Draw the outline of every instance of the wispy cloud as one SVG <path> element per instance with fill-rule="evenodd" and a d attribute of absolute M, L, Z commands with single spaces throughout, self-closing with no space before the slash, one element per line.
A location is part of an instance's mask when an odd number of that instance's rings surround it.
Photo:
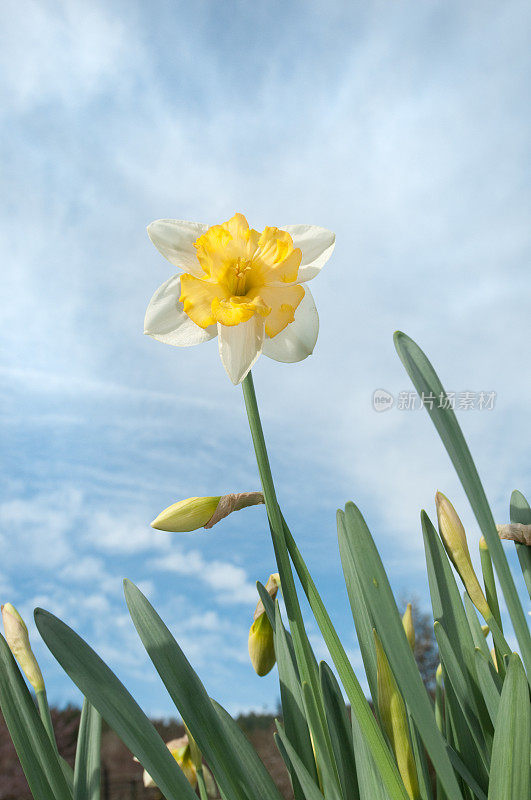
<path fill-rule="evenodd" d="M 165 536 L 147 525 L 160 509 L 184 496 L 258 488 L 240 392 L 227 383 L 213 343 L 183 351 L 160 345 L 141 335 L 144 308 L 153 291 L 173 270 L 149 244 L 144 226 L 156 217 L 180 217 L 215 222 L 243 209 L 254 226 L 311 221 L 337 230 L 336 254 L 314 287 L 322 325 L 316 353 L 300 365 L 258 364 L 255 378 L 282 504 L 341 630 L 352 633 L 346 599 L 339 587 L 334 509 L 352 497 L 366 514 L 398 588 L 412 585 L 426 598 L 418 511 L 432 508 L 438 487 L 454 499 L 475 543 L 478 534 L 454 474 L 424 412 L 373 412 L 371 394 L 379 386 L 396 394 L 410 387 L 389 340 L 394 328 L 403 328 L 425 346 L 449 388 L 497 391 L 496 410 L 460 415 L 498 519 L 506 519 L 510 489 L 529 480 L 527 451 L 519 431 L 525 424 L 531 382 L 522 360 L 531 325 L 527 309 L 531 191 L 524 177 L 529 161 L 529 8 L 516 0 L 485 12 L 485 4 L 449 2 L 359 5 L 346 2 L 195 4 L 75 2 L 8 4 L 0 51 L 5 215 L 0 224 L 2 275 L 0 397 L 6 426 L 4 464 L 7 476 L 0 498 L 2 560 L 0 588 L 29 612 L 36 602 L 62 615 L 103 651 L 153 709 L 168 707 L 162 691 L 144 678 L 151 673 L 123 605 L 120 580 L 126 575 L 142 583 L 220 699 L 242 707 L 277 703 L 276 680 L 256 681 L 246 661 L 246 635 L 255 598 L 254 583 L 275 569 L 263 510 L 249 510 L 194 538 Z M 56 698 L 67 697 L 67 683 L 56 677 Z"/>

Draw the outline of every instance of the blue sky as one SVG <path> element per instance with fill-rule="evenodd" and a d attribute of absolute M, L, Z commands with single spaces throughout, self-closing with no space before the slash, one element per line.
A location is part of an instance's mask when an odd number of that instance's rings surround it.
<path fill-rule="evenodd" d="M 527 353 L 531 333 L 528 224 L 531 201 L 529 174 L 529 8 L 524 2 L 195 2 L 6 2 L 0 43 L 2 163 L 5 209 L 0 225 L 2 308 L 0 369 L 3 428 L 3 479 L 0 490 L 0 592 L 29 618 L 37 604 L 61 616 L 89 640 L 151 713 L 169 715 L 173 709 L 138 641 L 122 599 L 122 577 L 138 582 L 167 621 L 213 696 L 232 710 L 276 707 L 276 674 L 259 680 L 247 662 L 247 634 L 256 600 L 254 582 L 275 570 L 262 508 L 236 514 L 208 533 L 173 535 L 153 531 L 148 523 L 162 508 L 183 497 L 259 488 L 241 394 L 224 374 L 214 342 L 184 351 L 142 336 L 143 313 L 151 294 L 173 271 L 148 240 L 144 227 L 161 216 L 217 223 L 242 210 L 254 228 L 302 222 L 330 227 L 338 234 L 335 255 L 312 285 L 322 325 L 314 356 L 294 366 L 261 359 L 253 370 L 281 504 L 358 669 L 360 661 L 340 575 L 334 511 L 351 498 L 361 507 L 379 544 L 397 594 L 427 599 L 418 511 L 424 507 L 433 515 L 433 495 L 438 488 L 453 499 L 467 526 L 473 551 L 479 536 L 462 492 L 424 411 L 373 411 L 371 397 L 378 387 L 397 395 L 411 387 L 391 343 L 397 327 L 412 335 L 430 355 L 449 390 L 497 392 L 495 410 L 458 412 L 498 520 L 505 522 L 512 488 L 529 493 L 531 465 L 525 436 L 531 387 Z M 78 695 L 41 644 L 35 645 L 53 702 L 77 701 Z M 310 617 L 308 622 L 319 657 L 324 651 Z"/>

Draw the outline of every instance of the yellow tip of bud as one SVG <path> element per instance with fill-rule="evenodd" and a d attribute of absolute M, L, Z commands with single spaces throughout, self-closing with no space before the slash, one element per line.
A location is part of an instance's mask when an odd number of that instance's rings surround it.
<path fill-rule="evenodd" d="M 214 497 L 193 497 L 182 500 L 170 506 L 160 513 L 150 525 L 156 529 L 171 532 L 190 532 L 205 526 L 211 518 L 216 510 L 220 500 L 220 496 Z"/>
<path fill-rule="evenodd" d="M 276 656 L 274 646 L 274 637 L 272 627 L 266 614 L 264 613 L 253 622 L 249 632 L 248 645 L 249 656 L 254 669 L 258 676 L 262 677 L 268 674 L 276 663 Z"/>
<path fill-rule="evenodd" d="M 488 550 L 488 546 L 486 541 L 484 537 L 482 536 L 481 535 L 479 542 L 479 546 L 481 550 Z"/>
<path fill-rule="evenodd" d="M 31 648 L 27 627 L 19 613 L 12 604 L 8 603 L 1 606 L 1 610 L 7 644 L 18 662 L 28 681 L 36 692 L 44 690 L 44 682 L 41 671 Z"/>
<path fill-rule="evenodd" d="M 261 677 L 269 673 L 276 662 L 276 656 L 274 646 L 274 637 L 273 630 L 265 611 L 261 598 L 257 604 L 254 614 L 254 620 L 249 633 L 248 648 L 251 661 L 256 673 Z M 280 578 L 278 572 L 270 575 L 265 587 L 271 598 L 275 601 L 280 585 Z"/>
<path fill-rule="evenodd" d="M 452 504 L 441 492 L 437 492 L 435 498 L 440 535 L 447 553 L 462 581 L 473 603 L 484 618 L 488 619 L 491 615 L 486 599 L 474 570 L 469 551 L 464 527 Z"/>
<path fill-rule="evenodd" d="M 413 622 L 412 605 L 411 603 L 408 603 L 406 609 L 402 618 L 402 623 L 409 643 L 412 650 L 414 651 L 415 645 L 415 631 Z"/>

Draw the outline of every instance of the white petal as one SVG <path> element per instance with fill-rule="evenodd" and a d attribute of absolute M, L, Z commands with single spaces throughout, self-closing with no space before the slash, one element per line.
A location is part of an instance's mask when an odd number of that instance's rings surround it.
<path fill-rule="evenodd" d="M 203 329 L 194 323 L 184 312 L 183 304 L 178 301 L 181 293 L 180 282 L 180 277 L 175 275 L 159 287 L 151 299 L 146 312 L 144 323 L 144 333 L 159 341 L 176 346 L 186 347 L 207 341 L 217 335 L 217 329 L 215 325 Z"/>
<path fill-rule="evenodd" d="M 260 355 L 264 338 L 264 319 L 256 315 L 249 320 L 234 326 L 225 326 L 218 323 L 218 334 L 219 350 L 222 362 L 233 384 L 239 384 L 246 376 Z"/>
<path fill-rule="evenodd" d="M 297 362 L 303 360 L 312 353 L 316 343 L 319 327 L 318 313 L 311 293 L 308 287 L 305 287 L 305 296 L 296 310 L 294 321 L 287 326 L 283 331 L 272 338 L 265 338 L 262 350 L 265 355 L 277 361 L 284 362 Z"/>
<path fill-rule="evenodd" d="M 162 255 L 170 261 L 176 267 L 199 277 L 204 277 L 204 273 L 198 261 L 194 244 L 198 237 L 202 235 L 209 227 L 205 224 L 179 220 L 171 220 L 163 219 L 152 222 L 147 229 L 148 235 L 152 242 Z"/>
<path fill-rule="evenodd" d="M 335 234 L 331 231 L 321 227 L 309 225 L 289 225 L 280 227 L 292 236 L 294 246 L 302 249 L 302 259 L 297 279 L 299 283 L 309 281 L 317 275 L 331 256 L 335 246 Z"/>

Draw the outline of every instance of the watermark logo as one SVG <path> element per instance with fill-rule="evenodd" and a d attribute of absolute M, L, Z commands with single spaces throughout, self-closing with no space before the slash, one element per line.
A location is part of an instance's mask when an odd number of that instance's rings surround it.
<path fill-rule="evenodd" d="M 372 401 L 373 409 L 378 412 L 382 412 L 391 409 L 394 404 L 394 398 L 392 394 L 387 391 L 383 389 L 378 389 L 373 392 Z"/>
<path fill-rule="evenodd" d="M 494 410 L 496 403 L 497 395 L 496 391 L 474 391 L 466 390 L 458 392 L 454 391 L 442 392 L 437 395 L 430 393 L 423 393 L 419 395 L 413 391 L 399 391 L 396 397 L 385 389 L 378 389 L 373 392 L 372 399 L 373 409 L 378 412 L 387 411 L 394 407 L 398 410 L 415 410 L 425 408 L 431 411 L 435 408 L 465 411 L 480 410 Z"/>

